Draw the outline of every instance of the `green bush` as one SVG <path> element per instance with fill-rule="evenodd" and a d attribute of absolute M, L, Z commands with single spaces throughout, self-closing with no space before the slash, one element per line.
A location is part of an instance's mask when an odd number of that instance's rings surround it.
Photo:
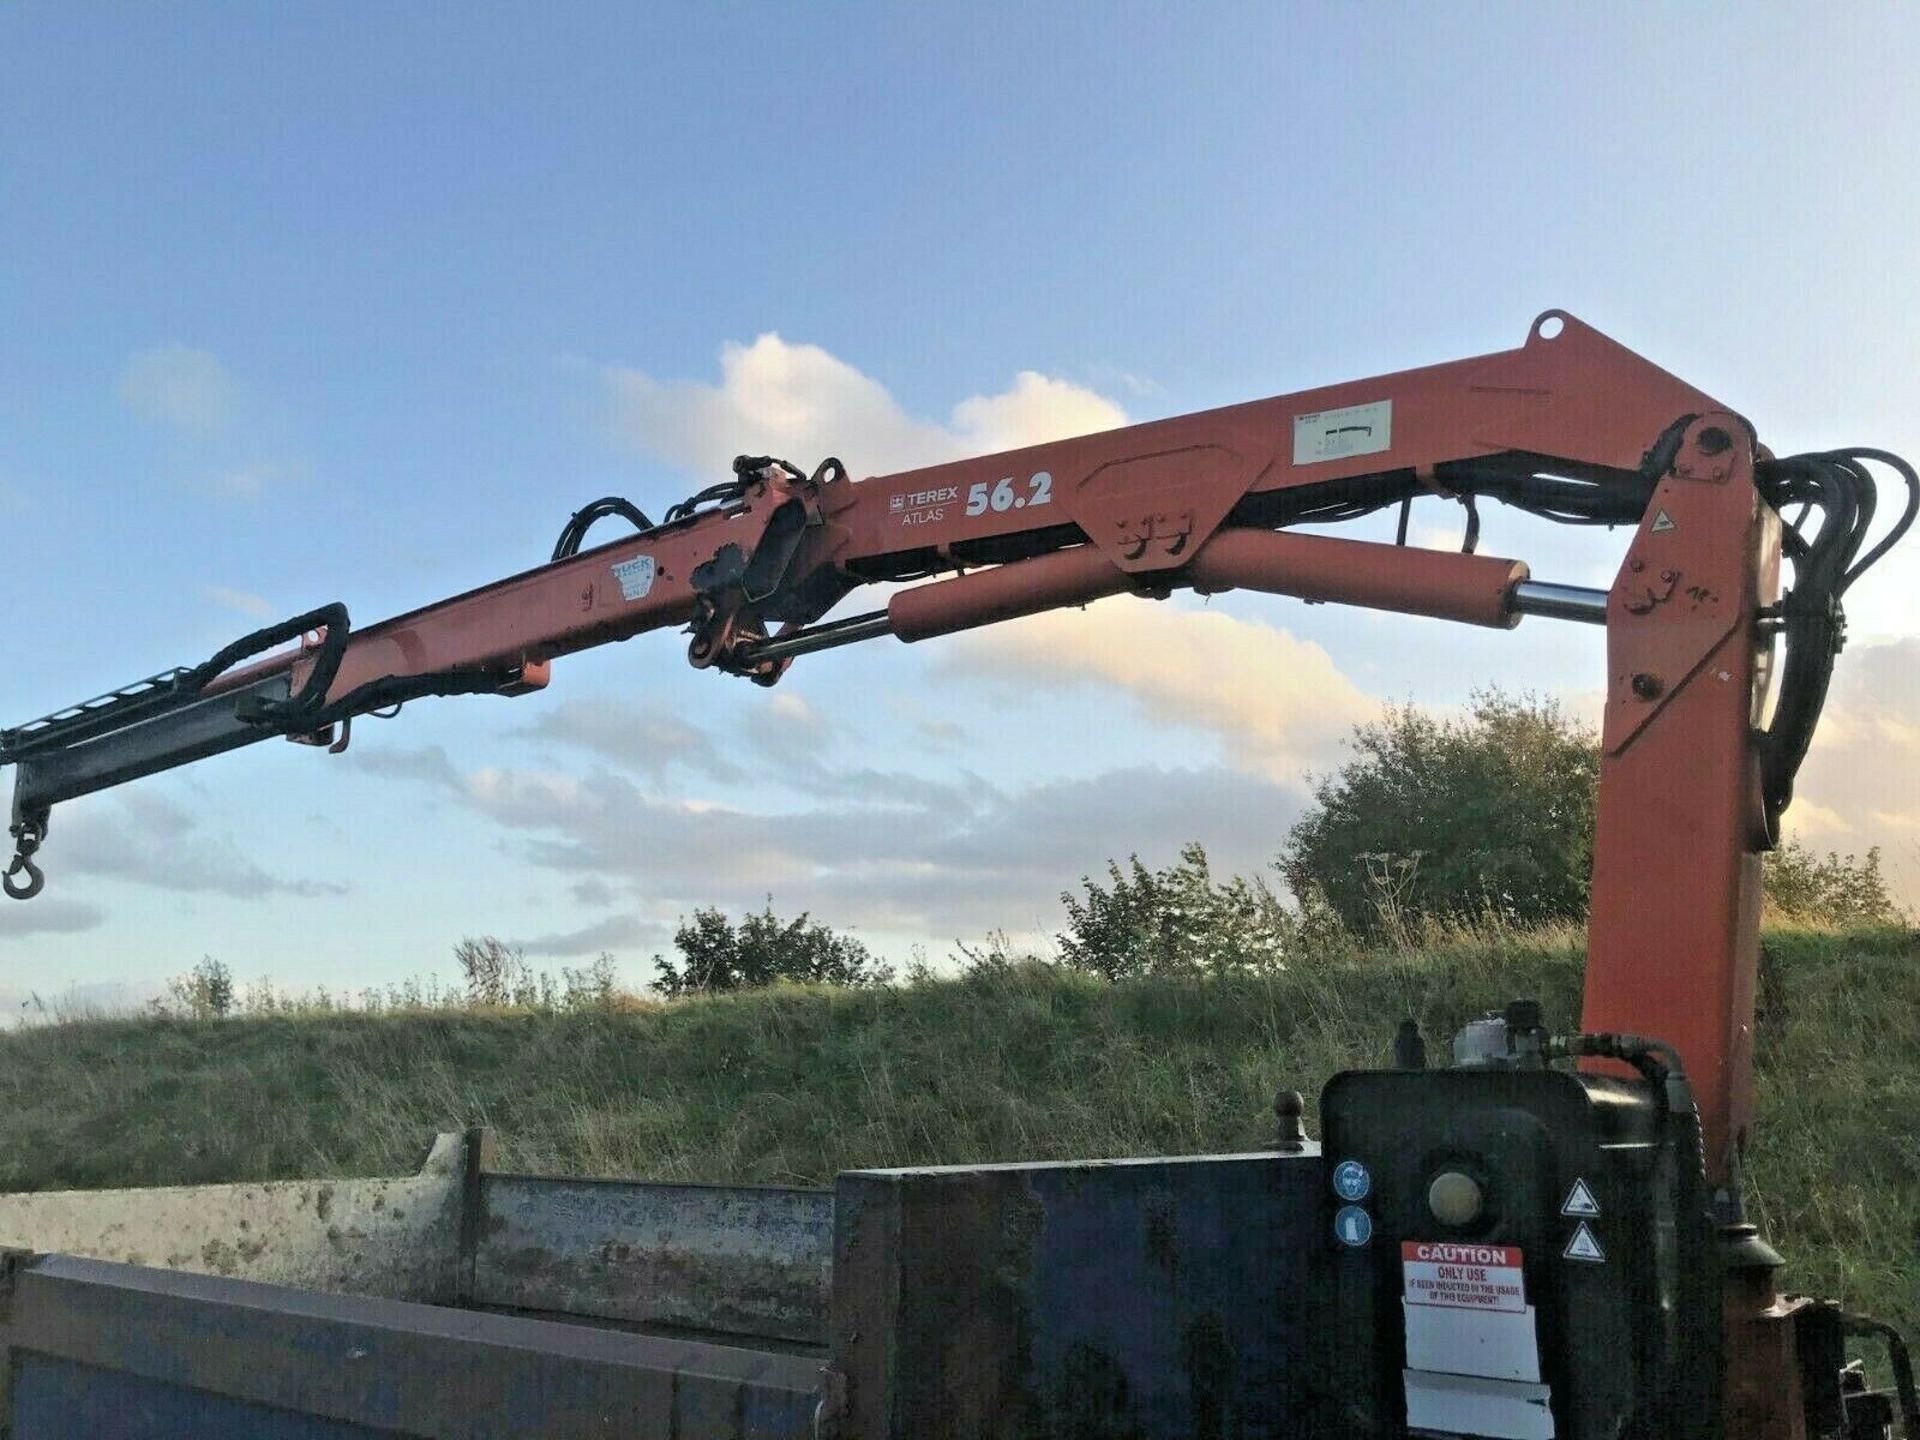
<path fill-rule="evenodd" d="M 675 944 L 682 958 L 679 965 L 656 954 L 657 989 L 669 996 L 729 991 L 760 987 L 783 981 L 849 986 L 885 983 L 894 978 L 892 969 L 875 958 L 862 943 L 811 920 L 806 912 L 790 922 L 777 918 L 769 901 L 763 912 L 748 915 L 736 926 L 718 908 L 700 908 L 675 931 Z"/>
<path fill-rule="evenodd" d="M 1763 886 L 1767 908 L 1779 916 L 1805 922 L 1839 925 L 1893 922 L 1900 916 L 1881 873 L 1879 847 L 1869 848 L 1864 859 L 1829 851 L 1823 858 L 1791 839 L 1763 858 Z"/>
<path fill-rule="evenodd" d="M 166 983 L 167 995 L 151 1003 L 155 1013 L 197 1019 L 223 1018 L 234 1012 L 236 995 L 232 973 L 225 963 L 211 956 L 204 956 L 187 975 L 170 978 Z"/>
<path fill-rule="evenodd" d="M 1489 917 L 1524 926 L 1576 919 L 1585 913 L 1599 767 L 1596 737 L 1549 699 L 1490 691 L 1477 693 L 1465 719 L 1440 719 L 1409 704 L 1390 708 L 1380 722 L 1358 726 L 1351 741 L 1356 758 L 1314 785 L 1314 805 L 1292 829 L 1277 864 L 1296 895 L 1318 893 L 1347 926 L 1364 935 L 1402 934 L 1422 920 Z"/>
<path fill-rule="evenodd" d="M 1203 846 L 1189 842 L 1176 864 L 1157 871 L 1146 868 L 1135 854 L 1125 867 L 1109 861 L 1107 884 L 1082 876 L 1082 895 L 1062 894 L 1068 913 L 1067 928 L 1056 937 L 1061 964 L 1112 980 L 1259 971 L 1284 967 L 1285 957 L 1297 949 L 1323 915 L 1311 908 L 1290 912 L 1261 877 L 1216 880 Z"/>

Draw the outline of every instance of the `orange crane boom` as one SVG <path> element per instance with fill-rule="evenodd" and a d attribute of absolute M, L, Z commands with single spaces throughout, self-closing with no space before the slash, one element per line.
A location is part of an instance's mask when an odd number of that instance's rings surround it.
<path fill-rule="evenodd" d="M 72 797 L 275 735 L 343 748 L 353 717 L 424 696 L 537 690 L 563 655 L 661 628 L 686 627 L 691 663 L 771 684 L 807 652 L 890 636 L 909 643 L 1114 594 L 1251 589 L 1505 628 L 1529 613 L 1607 626 L 1608 674 L 1583 1029 L 1660 1036 L 1683 1056 L 1699 1103 L 1708 1175 L 1722 1220 L 1739 1220 L 1739 1163 L 1750 1123 L 1759 854 L 1772 844 L 1840 642 L 1845 588 L 1911 525 L 1920 493 L 1912 468 L 1876 450 L 1775 458 L 1740 415 L 1563 312 L 1547 311 L 1513 350 L 891 475 L 854 480 L 837 459 L 808 472 L 773 457 L 741 457 L 732 478 L 674 507 L 659 524 L 612 496 L 574 515 L 548 564 L 362 629 L 335 605 L 245 638 L 204 665 L 166 673 L 0 734 L 0 762 L 17 766 L 9 895 L 36 894 L 52 806 Z M 1534 581 L 1523 562 L 1473 554 L 1481 502 L 1500 502 L 1564 523 L 1635 527 L 1617 578 L 1608 592 Z M 1460 554 L 1405 545 L 1405 508 L 1433 494 L 1467 507 L 1469 540 Z M 1869 462 L 1893 465 L 1909 487 L 1905 510 L 1863 557 L 1877 489 Z M 1318 529 L 1399 506 L 1399 544 L 1319 535 Z M 860 586 L 915 581 L 872 612 L 825 618 Z M 586 530 L 606 516 L 625 517 L 637 532 L 586 550 Z M 1770 676 L 1779 687 L 1772 720 L 1763 725 Z"/>

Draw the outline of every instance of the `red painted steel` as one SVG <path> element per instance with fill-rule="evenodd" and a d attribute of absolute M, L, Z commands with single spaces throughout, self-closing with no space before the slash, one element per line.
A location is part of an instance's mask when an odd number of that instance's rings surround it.
<path fill-rule="evenodd" d="M 1773 599 L 1779 549 L 1777 522 L 1759 501 L 1753 485 L 1754 452 L 1744 422 L 1724 413 L 1694 421 L 1669 476 L 1659 486 L 1611 591 L 1608 611 L 1609 677 L 1590 913 L 1584 1029 L 1638 1032 L 1677 1046 L 1700 1099 L 1710 1178 L 1730 1181 L 1751 1115 L 1754 990 L 1758 951 L 1759 851 L 1766 841 L 1755 740 L 1756 610 Z M 1702 449 L 1702 435 L 1730 442 L 1716 454 Z"/>
<path fill-rule="evenodd" d="M 887 610 L 894 634 L 903 641 L 918 641 L 1045 611 L 1084 604 L 1135 588 L 1137 582 L 1096 549 L 1084 546 L 905 590 L 889 599 Z"/>
<path fill-rule="evenodd" d="M 1247 588 L 1302 598 L 1433 617 L 1495 628 L 1510 629 L 1520 620 L 1511 603 L 1513 587 L 1529 576 L 1525 563 L 1497 558 L 1285 532 L 1230 530 L 1213 536 L 1187 570 L 1201 593 Z"/>
<path fill-rule="evenodd" d="M 1089 540 L 1124 573 L 1153 574 L 1187 566 L 1243 499 L 1388 470 L 1426 475 L 1449 462 L 1519 451 L 1573 467 L 1637 470 L 1647 446 L 1679 416 L 1719 408 L 1704 395 L 1565 313 L 1552 310 L 1536 320 L 1518 349 L 865 481 L 828 483 L 762 479 L 740 508 L 619 541 L 354 632 L 328 698 L 337 700 L 371 680 L 481 670 L 516 673 L 579 649 L 698 620 L 718 602 L 702 664 L 725 660 L 727 646 L 754 637 L 754 602 L 738 593 L 701 598 L 692 572 L 731 544 L 751 557 L 780 503 L 799 500 L 810 518 L 782 591 L 819 597 L 808 611 L 778 619 L 812 620 L 891 557 L 928 552 L 934 569 L 954 569 L 951 547 L 984 540 L 1020 540 L 1056 552 Z M 1413 584 L 1418 551 L 1402 551 L 1410 591 L 1389 609 L 1448 614 L 1464 603 L 1481 615 L 1474 623 L 1505 623 L 1475 601 L 1460 601 Z M 293 665 L 297 682 L 306 668 L 284 655 L 226 676 L 214 689 L 232 688 Z M 621 568 L 649 560 L 656 567 L 647 593 L 634 597 L 618 581 Z M 1026 583 L 1010 574 L 971 593 Z M 1019 574 L 1058 577 L 1061 568 Z"/>
<path fill-rule="evenodd" d="M 1565 313 L 1551 310 L 1537 319 L 1519 349 L 1124 428 L 859 482 L 859 504 L 834 517 L 848 531 L 844 555 L 865 558 L 1030 532 L 1045 524 L 1074 523 L 1125 570 L 1162 569 L 1197 550 L 1239 498 L 1388 470 L 1427 471 L 1448 462 L 1518 451 L 1631 472 L 1649 446 L 1679 416 L 1722 408 L 1715 401 Z M 1391 404 L 1389 445 L 1331 459 L 1296 461 L 1295 434 L 1316 439 L 1311 417 L 1332 411 Z M 1142 532 L 1163 516 L 1168 528 L 1135 554 Z M 984 487 L 989 502 L 975 515 L 966 514 L 975 487 Z M 1034 504 L 1033 476 L 1048 475 L 1047 502 Z M 991 497 L 1006 483 L 1006 508 L 995 509 Z"/>
<path fill-rule="evenodd" d="M 1121 592 L 1246 587 L 1498 626 L 1512 624 L 1508 594 L 1526 570 L 1515 562 L 1391 547 L 1228 523 L 1237 506 L 1324 481 L 1387 473 L 1433 478 L 1450 463 L 1518 451 L 1544 471 L 1636 473 L 1648 449 L 1679 417 L 1721 411 L 1709 398 L 1562 312 L 1547 312 L 1514 350 L 859 482 L 760 475 L 737 505 L 592 550 L 353 633 L 329 699 L 382 678 L 497 672 L 506 691 L 543 684 L 548 661 L 576 650 L 667 626 L 694 626 L 693 660 L 775 679 L 786 662 L 744 659 L 771 621 L 809 623 L 871 576 L 959 568 L 954 551 L 998 540 L 1027 557 L 895 595 L 887 610 L 901 639 L 920 639 Z M 1711 456 L 1698 447 L 1701 421 L 1638 534 L 1609 604 L 1611 664 L 1588 978 L 1587 1025 L 1637 1031 L 1677 1042 L 1703 1093 L 1715 1175 L 1724 1177 L 1748 1114 L 1758 800 L 1749 720 L 1754 664 L 1748 630 L 1778 537 L 1760 530 L 1745 425 L 1721 415 L 1737 445 Z M 769 527 L 787 505 L 801 506 L 807 523 L 754 581 L 741 568 L 776 545 Z M 304 662 L 284 655 L 219 682 L 233 687 Z"/>

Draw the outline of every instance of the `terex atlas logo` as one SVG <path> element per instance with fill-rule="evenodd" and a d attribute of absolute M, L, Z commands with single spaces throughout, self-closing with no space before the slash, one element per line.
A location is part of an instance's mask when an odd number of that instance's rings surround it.
<path fill-rule="evenodd" d="M 1490 1266 L 1513 1266 L 1520 1264 L 1518 1251 L 1509 1247 L 1447 1243 L 1432 1243 L 1412 1242 L 1405 1245 L 1407 1254 L 1403 1257 L 1425 1262 Z"/>

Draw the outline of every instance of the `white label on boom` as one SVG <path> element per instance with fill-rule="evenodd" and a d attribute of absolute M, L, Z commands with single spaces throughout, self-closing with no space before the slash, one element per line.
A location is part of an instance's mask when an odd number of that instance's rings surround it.
<path fill-rule="evenodd" d="M 654 582 L 656 571 L 656 562 L 651 555 L 643 555 L 612 565 L 612 571 L 619 584 L 623 599 L 630 602 L 643 599 L 649 594 Z"/>
<path fill-rule="evenodd" d="M 1386 452 L 1392 445 L 1392 400 L 1385 400 L 1366 404 L 1302 414 L 1294 418 L 1292 464 L 1301 465 L 1334 460 L 1350 456 Z"/>

